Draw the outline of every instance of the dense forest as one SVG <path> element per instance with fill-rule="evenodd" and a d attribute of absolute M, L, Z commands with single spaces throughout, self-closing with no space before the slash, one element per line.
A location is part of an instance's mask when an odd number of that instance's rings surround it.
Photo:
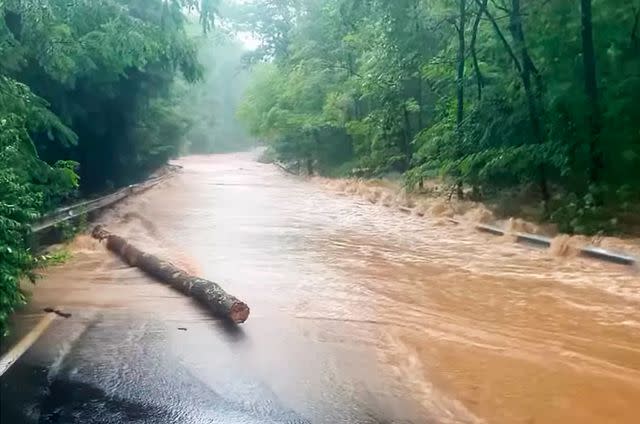
<path fill-rule="evenodd" d="M 401 172 L 408 189 L 419 190 L 425 179 L 442 178 L 458 197 L 486 199 L 503 192 L 526 192 L 537 206 L 539 219 L 555 221 L 564 232 L 612 231 L 633 213 L 640 195 L 640 1 L 634 0 L 258 0 L 244 4 L 237 13 L 237 26 L 254 33 L 262 46 L 246 58 L 256 69 L 247 96 L 239 114 L 254 135 L 266 141 L 280 160 L 296 162 L 311 173 L 375 176 Z"/>
<path fill-rule="evenodd" d="M 206 73 L 198 60 L 198 45 L 204 43 L 189 35 L 188 26 L 198 25 L 200 38 L 212 29 L 215 15 L 215 2 L 205 0 L 0 0 L 0 335 L 6 331 L 5 322 L 14 307 L 25 299 L 19 289 L 19 279 L 26 276 L 32 278 L 35 261 L 28 247 L 30 224 L 48 211 L 78 197 L 111 190 L 144 177 L 184 149 L 185 136 L 193 127 L 193 119 L 183 111 L 184 95 L 190 92 L 186 85 L 203 81 Z"/>

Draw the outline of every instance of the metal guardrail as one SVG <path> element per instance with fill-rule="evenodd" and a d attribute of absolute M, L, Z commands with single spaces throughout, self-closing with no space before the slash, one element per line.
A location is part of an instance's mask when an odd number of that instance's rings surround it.
<path fill-rule="evenodd" d="M 108 195 L 98 198 L 78 203 L 60 208 L 42 218 L 32 225 L 32 232 L 36 233 L 52 227 L 60 223 L 88 213 L 114 204 L 131 195 L 145 191 L 153 187 L 163 180 L 165 176 L 150 179 L 141 183 L 128 186 Z"/>
<path fill-rule="evenodd" d="M 552 239 L 547 237 L 538 235 L 518 232 L 510 233 L 498 227 L 484 224 L 473 225 L 477 230 L 494 235 L 503 236 L 509 234 L 515 236 L 517 242 L 548 248 L 552 246 Z M 614 252 L 594 246 L 587 245 L 578 249 L 580 255 L 583 256 L 602 260 L 623 265 L 634 265 L 638 262 L 636 258 L 624 253 Z M 448 219 L 453 223 L 460 224 L 460 220 L 452 219 Z"/>

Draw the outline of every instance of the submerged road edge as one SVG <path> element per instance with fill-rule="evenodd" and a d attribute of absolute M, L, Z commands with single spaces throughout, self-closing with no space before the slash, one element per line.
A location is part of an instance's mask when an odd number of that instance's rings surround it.
<path fill-rule="evenodd" d="M 0 376 L 1 376 L 16 363 L 21 356 L 40 338 L 56 318 L 56 314 L 52 313 L 47 313 L 32 329 L 0 358 Z"/>
<path fill-rule="evenodd" d="M 633 266 L 637 264 L 637 259 L 623 252 L 613 252 L 605 249 L 590 245 L 586 245 L 577 249 L 581 256 L 604 261 L 621 265 Z M 516 242 L 547 248 L 551 247 L 552 243 L 552 239 L 547 237 L 533 234 L 514 232 L 512 233 L 495 226 L 483 224 L 475 224 L 474 228 L 479 231 L 498 236 L 512 235 L 516 237 Z M 463 222 L 449 217 L 449 222 L 459 225 Z"/>

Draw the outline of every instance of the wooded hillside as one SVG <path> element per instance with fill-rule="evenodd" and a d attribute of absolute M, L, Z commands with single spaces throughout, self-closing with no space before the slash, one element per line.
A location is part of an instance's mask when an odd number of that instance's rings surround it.
<path fill-rule="evenodd" d="M 403 173 L 408 189 L 417 189 L 425 178 L 442 177 L 462 195 L 485 199 L 507 190 L 525 191 L 539 201 L 539 219 L 555 221 L 563 231 L 580 232 L 615 231 L 619 220 L 633 213 L 639 200 L 640 182 L 640 2 L 634 0 L 288 0 L 257 0 L 239 8 L 241 27 L 258 34 L 263 46 L 249 58 L 259 65 L 240 113 L 254 135 L 268 141 L 281 160 L 302 161 L 310 171 L 343 175 L 354 169 L 367 176 L 381 176 L 391 171 Z"/>

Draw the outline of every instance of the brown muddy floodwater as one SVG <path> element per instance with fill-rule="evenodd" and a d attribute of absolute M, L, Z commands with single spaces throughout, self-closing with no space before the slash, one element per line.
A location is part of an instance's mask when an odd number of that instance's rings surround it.
<path fill-rule="evenodd" d="M 147 193 L 124 203 L 104 219 L 111 230 L 131 238 L 144 248 L 168 255 L 185 267 L 217 282 L 250 305 L 252 313 L 244 328 L 244 341 L 227 348 L 236 361 L 260 376 L 286 405 L 317 422 L 365 422 L 331 417 L 330 410 L 368 410 L 386 422 L 445 423 L 640 423 L 640 277 L 637 270 L 578 258 L 564 258 L 447 223 L 434 216 L 419 217 L 335 191 L 316 181 L 307 181 L 284 174 L 272 166 L 254 162 L 251 154 L 187 157 L 176 162 L 184 167 L 180 174 Z M 122 268 L 114 259 L 93 259 L 60 268 L 68 280 L 81 280 L 88 270 L 98 268 L 105 272 Z M 139 307 L 171 314 L 180 309 L 142 286 L 135 287 Z M 218 348 L 213 348 L 208 360 L 215 362 Z M 101 306 L 117 297 L 100 297 Z M 186 352 L 198 344 L 183 346 Z"/>

